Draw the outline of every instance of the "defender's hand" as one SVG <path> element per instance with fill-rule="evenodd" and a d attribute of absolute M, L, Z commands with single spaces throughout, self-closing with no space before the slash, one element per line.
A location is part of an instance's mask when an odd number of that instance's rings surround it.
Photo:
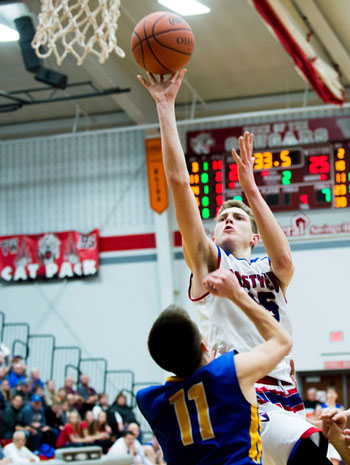
<path fill-rule="evenodd" d="M 203 282 L 203 284 L 207 290 L 209 292 L 216 296 L 237 299 L 242 292 L 244 293 L 236 277 L 231 271 L 218 269 L 208 275 Z"/>
<path fill-rule="evenodd" d="M 187 70 L 184 69 L 173 74 L 165 81 L 163 74 L 162 76 L 161 74 L 158 82 L 156 78 L 152 73 L 146 72 L 150 82 L 146 81 L 141 75 L 136 76 L 141 83 L 149 92 L 157 103 L 165 102 L 169 102 L 174 103 L 176 97 L 180 87 L 185 74 Z"/>
<path fill-rule="evenodd" d="M 253 148 L 253 144 L 254 134 L 245 131 L 244 136 L 239 136 L 239 141 L 240 155 L 238 155 L 235 149 L 232 149 L 232 155 L 236 163 L 238 168 L 238 172 L 239 182 L 245 192 L 251 188 L 255 188 L 256 186 L 253 169 L 254 165 Z"/>

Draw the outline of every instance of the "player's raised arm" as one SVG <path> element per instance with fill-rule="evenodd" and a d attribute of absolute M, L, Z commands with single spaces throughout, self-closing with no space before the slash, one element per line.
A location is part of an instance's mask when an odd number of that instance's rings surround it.
<path fill-rule="evenodd" d="M 234 148 L 232 152 L 233 157 L 237 164 L 240 184 L 244 191 L 254 216 L 267 253 L 271 260 L 273 270 L 280 281 L 283 290 L 287 287 L 292 277 L 294 271 L 289 243 L 286 237 L 266 202 L 262 196 L 255 182 L 253 168 L 254 164 L 253 149 L 253 134 L 246 133 L 239 138 L 240 155 L 239 156 Z"/>
<path fill-rule="evenodd" d="M 166 81 L 162 75 L 158 81 L 152 73 L 147 73 L 149 81 L 145 80 L 142 76 L 138 76 L 139 80 L 150 93 L 156 103 L 160 125 L 162 145 L 163 160 L 166 179 L 173 196 L 177 221 L 182 236 L 185 260 L 193 272 L 204 266 L 209 262 L 216 262 L 217 250 L 215 246 L 206 235 L 200 216 L 197 204 L 191 188 L 188 172 L 183 151 L 177 130 L 175 112 L 175 100 L 183 79 L 186 70 L 172 74 Z"/>
<path fill-rule="evenodd" d="M 218 269 L 208 275 L 204 281 L 204 285 L 209 292 L 217 296 L 227 298 L 233 301 L 247 316 L 253 323 L 266 342 L 256 347 L 250 352 L 238 354 L 235 359 L 237 372 L 243 392 L 246 394 L 248 391 L 255 399 L 255 390 L 253 390 L 254 383 L 265 376 L 290 352 L 292 345 L 292 341 L 290 337 L 287 333 L 271 314 L 247 294 L 239 284 L 235 275 L 230 271 Z"/>

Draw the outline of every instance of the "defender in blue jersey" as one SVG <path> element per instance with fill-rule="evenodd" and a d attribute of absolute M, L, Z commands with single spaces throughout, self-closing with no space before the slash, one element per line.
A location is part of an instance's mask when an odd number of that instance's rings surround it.
<path fill-rule="evenodd" d="M 176 376 L 168 378 L 164 385 L 146 388 L 137 393 L 137 404 L 153 430 L 162 448 L 167 465 L 251 465 L 262 464 L 262 455 L 259 418 L 254 383 L 274 368 L 277 364 L 291 349 L 291 340 L 286 332 L 269 313 L 265 311 L 252 299 L 246 294 L 239 284 L 235 275 L 225 270 L 217 270 L 206 278 L 205 285 L 209 292 L 215 291 L 216 295 L 230 299 L 239 306 L 255 325 L 261 335 L 266 341 L 248 353 L 236 354 L 228 352 L 215 359 L 210 361 L 207 347 L 196 325 L 190 318 L 186 311 L 176 306 L 171 306 L 164 310 L 155 322 L 149 334 L 148 345 L 151 356 L 163 369 L 175 373 Z"/>

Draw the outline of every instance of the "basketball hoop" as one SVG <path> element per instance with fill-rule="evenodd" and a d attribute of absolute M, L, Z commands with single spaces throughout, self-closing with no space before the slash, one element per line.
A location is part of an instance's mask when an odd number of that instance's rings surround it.
<path fill-rule="evenodd" d="M 53 51 L 59 66 L 69 53 L 75 57 L 78 65 L 82 64 L 88 53 L 96 55 L 100 63 L 103 64 L 113 50 L 120 58 L 125 56 L 124 52 L 117 44 L 116 32 L 118 19 L 120 15 L 120 0 L 41 0 L 42 10 L 38 17 L 39 23 L 37 30 L 32 42 L 32 46 L 39 58 L 48 58 Z"/>

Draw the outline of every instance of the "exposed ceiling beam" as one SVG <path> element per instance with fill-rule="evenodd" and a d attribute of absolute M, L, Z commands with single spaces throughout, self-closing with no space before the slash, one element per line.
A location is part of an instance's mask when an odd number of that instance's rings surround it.
<path fill-rule="evenodd" d="M 64 118 L 53 120 L 49 120 L 26 123 L 6 125 L 0 125 L 0 140 L 10 139 L 22 137 L 32 137 L 43 136 L 51 134 L 66 133 L 72 132 L 73 128 L 80 131 L 105 129 L 108 128 L 117 128 L 130 127 L 136 123 L 129 115 L 123 112 L 115 112 L 115 113 L 80 116 L 78 120 L 75 118 Z M 259 110 L 272 110 L 276 112 L 302 108 L 305 110 L 312 110 L 314 106 L 319 105 L 320 101 L 314 92 L 310 90 L 307 96 L 307 107 L 305 104 L 305 92 L 298 92 L 287 94 L 272 95 L 256 97 L 234 99 L 222 101 L 207 102 L 205 107 L 199 106 L 193 123 L 204 117 L 209 118 L 220 111 L 222 118 L 228 118 L 230 114 L 239 117 L 244 113 L 255 112 Z M 176 113 L 179 124 L 183 124 L 181 120 L 192 121 L 190 117 L 191 109 L 189 105 L 176 105 Z M 350 88 L 347 88 L 347 100 L 350 100 Z M 331 109 L 335 107 L 328 105 L 324 105 L 322 109 L 328 108 Z M 345 104 L 343 108 L 349 108 L 349 104 Z M 156 106 L 151 102 L 152 106 Z"/>
<path fill-rule="evenodd" d="M 348 84 L 350 83 L 350 58 L 349 54 L 327 21 L 318 7 L 313 0 L 292 0 L 307 19 L 312 28 L 322 42 L 322 44 L 326 49 L 334 61 L 339 67 L 342 75 L 345 77 Z"/>

